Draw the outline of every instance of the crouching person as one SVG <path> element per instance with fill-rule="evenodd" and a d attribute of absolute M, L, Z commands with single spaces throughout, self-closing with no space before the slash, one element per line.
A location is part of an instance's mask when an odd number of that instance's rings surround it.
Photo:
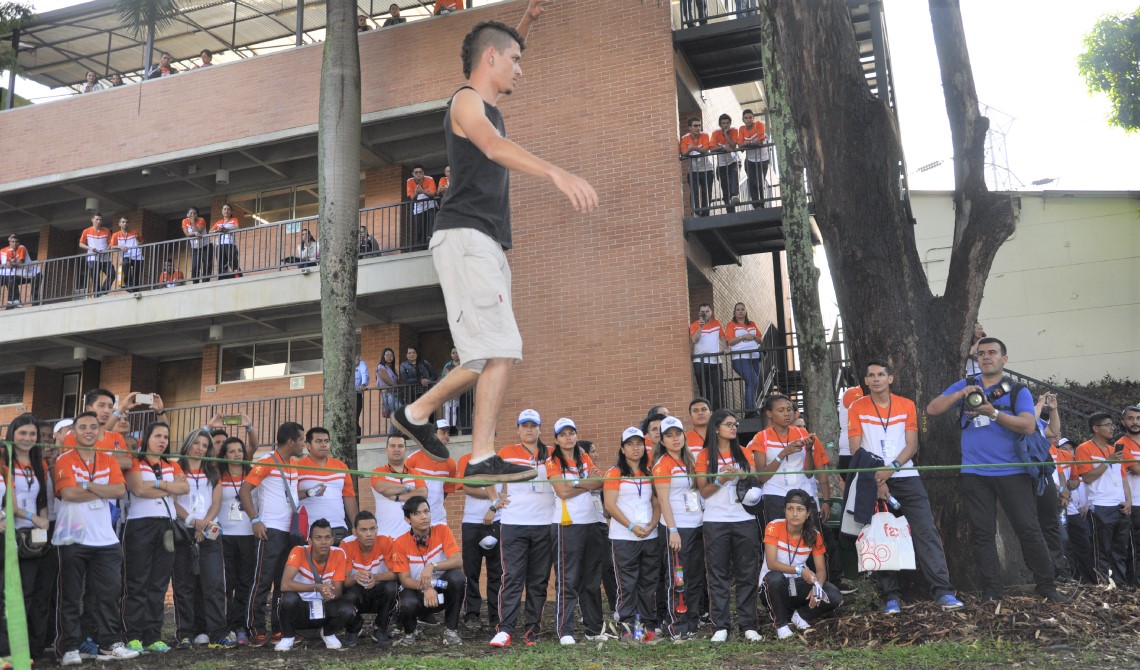
<path fill-rule="evenodd" d="M 275 647 L 275 651 L 288 651 L 293 648 L 297 629 L 320 629 L 321 637 L 328 649 L 339 649 L 343 646 L 335 634 L 338 630 L 347 626 L 355 617 L 355 609 L 352 603 L 342 597 L 348 566 L 346 554 L 342 549 L 333 546 L 333 533 L 328 520 L 319 519 L 310 526 L 308 545 L 293 547 L 288 557 L 281 580 L 281 596 L 278 607 L 282 637 Z"/>
<path fill-rule="evenodd" d="M 430 506 L 424 496 L 412 496 L 403 504 L 403 513 L 412 530 L 395 539 L 389 567 L 396 575 L 400 585 L 400 620 L 405 634 L 396 644 L 410 645 L 415 643 L 417 620 L 426 614 L 444 612 L 445 621 L 444 644 L 451 645 L 463 644 L 457 630 L 467 581 L 462 571 L 462 554 L 447 524 L 432 525 Z"/>
<path fill-rule="evenodd" d="M 808 630 L 813 622 L 842 604 L 842 597 L 837 587 L 826 580 L 827 570 L 824 544 L 819 528 L 818 513 L 811 496 L 801 489 L 793 489 L 785 495 L 785 518 L 770 522 L 766 527 L 764 537 L 765 567 L 761 575 L 763 593 L 774 621 L 779 640 L 793 636 L 792 625 L 802 631 Z"/>
<path fill-rule="evenodd" d="M 354 606 L 356 613 L 346 630 L 345 646 L 354 647 L 363 625 L 363 614 L 375 614 L 372 637 L 382 649 L 391 647 L 391 641 L 387 633 L 391 610 L 396 601 L 398 586 L 395 574 L 385 565 L 393 545 L 393 540 L 386 536 L 378 536 L 378 527 L 376 519 L 372 512 L 365 510 L 356 515 L 353 526 L 354 537 L 343 540 L 340 547 L 348 557 L 349 566 L 343 598 Z"/>

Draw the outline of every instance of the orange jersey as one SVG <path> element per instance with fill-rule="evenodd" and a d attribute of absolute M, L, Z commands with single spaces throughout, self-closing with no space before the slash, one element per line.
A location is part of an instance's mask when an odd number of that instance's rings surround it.
<path fill-rule="evenodd" d="M 124 232 L 118 231 L 112 234 L 109 244 L 113 247 L 123 246 L 127 247 L 142 244 L 142 239 L 140 234 L 136 232 L 130 231 Z"/>
<path fill-rule="evenodd" d="M 98 451 L 125 451 L 127 447 L 124 437 L 118 433 L 105 430 L 103 436 L 95 443 L 94 448 Z M 63 446 L 73 448 L 78 446 L 74 433 L 68 433 L 64 439 Z"/>
<path fill-rule="evenodd" d="M 22 245 L 18 245 L 16 248 L 6 247 L 0 250 L 0 265 L 10 265 L 18 263 L 23 263 L 27 262 L 28 254 L 27 249 Z"/>
<path fill-rule="evenodd" d="M 462 0 L 436 0 L 434 11 L 433 13 L 438 14 L 442 11 L 458 11 L 464 9 Z"/>
<path fill-rule="evenodd" d="M 695 431 L 695 429 L 690 429 L 685 433 L 687 446 L 688 448 L 695 456 L 703 450 L 704 446 L 704 438 Z"/>
<path fill-rule="evenodd" d="M 709 136 L 702 132 L 694 139 L 691 134 L 687 133 L 681 138 L 680 145 L 680 154 L 687 155 L 692 151 L 708 151 L 710 147 Z"/>
<path fill-rule="evenodd" d="M 323 564 L 311 555 L 311 546 L 296 546 L 290 551 L 286 565 L 297 568 L 297 574 L 295 580 L 302 583 L 311 584 L 317 583 L 314 577 L 314 566 L 320 575 L 321 583 L 338 582 L 344 582 L 348 568 L 348 561 L 345 552 L 337 547 L 331 547 L 329 555 Z"/>
<path fill-rule="evenodd" d="M 86 244 L 90 249 L 89 253 L 106 250 L 110 244 L 111 232 L 106 228 L 97 229 L 93 226 L 86 229 L 81 233 L 80 240 L 80 244 Z"/>
<path fill-rule="evenodd" d="M 433 196 L 436 194 L 436 187 L 434 179 L 429 176 L 425 176 L 419 185 L 428 195 Z M 406 183 L 407 198 L 416 198 L 416 193 L 417 184 L 414 178 L 409 178 Z"/>
<path fill-rule="evenodd" d="M 762 144 L 766 138 L 766 127 L 763 121 L 755 120 L 751 129 L 745 125 L 741 125 L 736 131 L 738 144 Z"/>
<path fill-rule="evenodd" d="M 356 538 L 342 542 L 340 547 L 346 555 L 350 572 L 370 572 L 375 575 L 388 571 L 387 562 L 393 547 L 393 540 L 387 536 L 377 535 L 370 551 L 365 554 Z"/>
<path fill-rule="evenodd" d="M 437 191 L 441 191 L 449 187 L 449 178 L 445 176 L 440 179 L 437 187 Z"/>
<path fill-rule="evenodd" d="M 427 563 L 438 563 L 453 555 L 460 553 L 460 549 L 449 527 L 443 524 L 432 525 L 425 545 L 419 545 L 411 530 L 395 539 L 390 555 L 389 566 L 394 573 L 408 573 L 414 579 L 418 579 L 422 570 Z"/>
<path fill-rule="evenodd" d="M 709 141 L 709 146 L 714 147 L 721 145 L 728 145 L 730 142 L 734 144 L 739 144 L 739 136 L 737 130 L 730 127 L 727 137 L 724 132 L 718 128 L 712 134 Z"/>

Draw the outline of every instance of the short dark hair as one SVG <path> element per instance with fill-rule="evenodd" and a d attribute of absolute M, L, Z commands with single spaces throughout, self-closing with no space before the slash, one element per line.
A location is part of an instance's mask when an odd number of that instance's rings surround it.
<path fill-rule="evenodd" d="M 371 511 L 367 510 L 362 510 L 354 517 L 353 524 L 354 528 L 359 525 L 362 521 L 369 520 L 376 520 L 375 515 Z"/>
<path fill-rule="evenodd" d="M 992 337 L 985 337 L 980 339 L 978 343 L 979 345 L 995 343 L 999 345 L 1000 351 L 1002 356 L 1007 356 L 1007 348 L 1005 344 L 1000 339 Z"/>
<path fill-rule="evenodd" d="M 589 440 L 578 440 L 575 444 L 575 448 L 578 449 L 587 454 L 592 454 L 594 450 L 594 443 Z"/>
<path fill-rule="evenodd" d="M 324 518 L 319 518 L 310 525 L 309 531 L 308 535 L 311 537 L 315 529 L 320 528 L 327 528 L 331 530 L 331 523 Z"/>
<path fill-rule="evenodd" d="M 688 406 L 690 413 L 695 405 L 703 403 L 711 408 L 711 404 L 708 399 L 699 396 L 693 398 L 690 402 Z"/>
<path fill-rule="evenodd" d="M 73 423 L 77 423 L 81 419 L 87 417 L 95 418 L 98 423 L 98 417 L 96 413 L 92 411 L 85 411 L 80 413 L 74 418 Z"/>
<path fill-rule="evenodd" d="M 115 396 L 112 392 L 105 388 L 100 387 L 88 391 L 84 396 L 83 403 L 84 407 L 89 407 L 100 397 L 106 397 L 115 402 Z"/>
<path fill-rule="evenodd" d="M 402 507 L 403 512 L 406 519 L 410 519 L 411 515 L 416 512 L 421 503 L 428 505 L 430 511 L 430 504 L 426 497 L 418 495 L 411 497 L 405 501 Z"/>
<path fill-rule="evenodd" d="M 869 368 L 872 366 L 878 366 L 884 368 L 885 372 L 889 375 L 891 374 L 891 369 L 888 363 L 887 363 L 881 359 L 873 358 L 868 360 L 864 366 L 864 377 L 870 372 Z"/>
<path fill-rule="evenodd" d="M 220 427 L 217 427 L 210 430 L 209 433 L 210 437 L 220 436 L 224 436 L 228 437 L 228 433 L 225 429 Z"/>
<path fill-rule="evenodd" d="M 417 164 L 413 165 L 412 169 L 413 173 L 416 169 L 422 170 L 423 172 L 424 168 L 422 164 Z"/>
<path fill-rule="evenodd" d="M 748 109 L 747 108 L 742 111 L 742 116 L 745 115 L 755 115 L 753 111 L 754 110 Z"/>
<path fill-rule="evenodd" d="M 509 48 L 512 42 L 518 44 L 521 52 L 525 50 L 525 40 L 515 29 L 497 21 L 486 21 L 477 23 L 465 37 L 461 49 L 461 59 L 465 78 L 469 79 L 476 61 L 481 53 L 488 47 L 493 47 L 500 53 Z"/>
<path fill-rule="evenodd" d="M 289 421 L 282 423 L 277 430 L 276 439 L 276 443 L 279 447 L 292 440 L 299 440 L 304 434 L 304 428 L 298 423 Z"/>
<path fill-rule="evenodd" d="M 731 124 L 731 116 L 726 113 L 722 114 L 718 117 L 718 125 L 720 121 L 728 120 Z"/>
<path fill-rule="evenodd" d="M 686 121 L 686 126 L 690 126 L 697 122 L 701 122 L 701 118 L 694 116 L 690 116 Z"/>
<path fill-rule="evenodd" d="M 1115 424 L 1115 419 L 1109 413 L 1101 411 L 1102 412 L 1096 412 L 1089 416 L 1088 421 L 1088 425 L 1090 432 L 1093 430 L 1094 425 L 1098 424 L 1106 420 L 1112 420 Z"/>
<path fill-rule="evenodd" d="M 705 302 L 698 305 L 698 311 L 704 307 L 708 307 L 712 312 L 713 306 L 709 303 Z"/>
<path fill-rule="evenodd" d="M 331 434 L 326 428 L 319 426 L 314 426 L 307 431 L 305 435 L 305 443 L 311 443 L 314 435 L 317 434 L 325 434 L 331 438 Z"/>
<path fill-rule="evenodd" d="M 207 49 L 202 49 L 199 54 L 199 56 L 207 55 L 212 57 L 213 54 L 211 50 Z"/>

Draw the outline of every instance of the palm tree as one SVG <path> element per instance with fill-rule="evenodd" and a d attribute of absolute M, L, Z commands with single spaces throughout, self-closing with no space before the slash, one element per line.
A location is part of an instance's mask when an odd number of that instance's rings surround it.
<path fill-rule="evenodd" d="M 18 67 L 18 56 L 17 47 L 21 27 L 29 22 L 33 15 L 33 6 L 22 2 L 9 1 L 0 3 L 0 36 L 6 37 L 11 35 L 12 47 L 0 42 L 0 72 L 9 71 L 8 89 L 0 89 L 2 101 L 1 109 L 9 109 L 13 107 L 15 100 L 12 91 Z"/>
<path fill-rule="evenodd" d="M 137 37 L 145 31 L 146 43 L 143 65 L 143 79 L 150 73 L 156 33 L 172 24 L 175 16 L 179 11 L 178 0 L 116 0 L 115 5 L 124 26 Z"/>
<path fill-rule="evenodd" d="M 341 458 L 352 468 L 356 467 L 356 432 L 357 426 L 354 374 L 356 330 L 357 246 L 361 127 L 361 75 L 356 23 L 356 3 L 348 0 L 328 0 L 326 7 L 326 32 L 321 70 L 318 137 L 320 261 L 324 386 L 324 423 Z"/>

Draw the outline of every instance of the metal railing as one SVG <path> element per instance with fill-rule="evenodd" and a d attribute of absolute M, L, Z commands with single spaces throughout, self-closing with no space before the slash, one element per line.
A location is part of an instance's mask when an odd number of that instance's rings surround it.
<path fill-rule="evenodd" d="M 802 377 L 799 368 L 798 349 L 794 344 L 780 343 L 777 331 L 770 326 L 758 350 L 749 353 L 745 351 L 692 355 L 692 367 L 699 394 L 709 400 L 713 409 L 727 409 L 743 416 L 754 413 L 766 396 L 776 393 L 787 395 L 797 407 L 803 407 Z"/>
<path fill-rule="evenodd" d="M 203 427 L 215 416 L 249 416 L 260 446 L 272 446 L 279 425 L 288 421 L 294 421 L 307 428 L 324 424 L 324 395 L 320 393 L 265 398 L 241 400 L 166 408 L 163 419 L 170 425 L 172 438 L 175 448 L 192 432 Z M 398 406 L 411 403 L 427 389 L 419 385 L 400 385 L 386 388 L 369 388 L 359 395 L 359 424 L 361 439 L 382 437 L 393 433 L 390 415 Z M 440 410 L 432 419 L 447 418 L 460 434 L 470 434 L 473 412 L 473 392 L 467 392 Z M 129 412 L 125 417 L 130 425 L 129 434 L 141 435 L 147 425 L 157 419 L 152 408 Z M 245 438 L 233 430 L 232 426 L 223 426 L 230 434 Z"/>
<path fill-rule="evenodd" d="M 16 268 L 0 266 L 0 286 L 7 287 L 6 303 L 18 299 L 22 305 L 37 305 L 93 298 L 120 291 L 134 292 L 216 281 L 262 273 L 296 269 L 304 271 L 318 264 L 319 257 L 309 260 L 299 247 L 303 229 L 315 234 L 318 227 L 318 217 L 306 217 L 238 229 L 230 233 L 213 233 L 197 239 L 186 238 L 143 244 L 133 248 L 113 247 L 103 252 L 37 261 Z M 437 199 L 426 201 L 410 201 L 359 210 L 359 224 L 367 233 L 357 238 L 361 258 L 426 249 L 431 235 Z"/>
<path fill-rule="evenodd" d="M 675 16 L 673 20 L 680 19 L 680 28 L 686 28 L 703 25 L 707 22 L 715 22 L 740 18 L 757 14 L 760 0 L 679 0 L 680 10 L 679 17 Z"/>
<path fill-rule="evenodd" d="M 699 155 L 683 155 L 678 158 L 686 170 L 686 181 L 689 192 L 689 208 L 692 216 L 699 217 L 781 206 L 779 194 L 779 174 L 774 145 L 766 142 L 760 148 L 741 151 L 716 151 Z"/>

